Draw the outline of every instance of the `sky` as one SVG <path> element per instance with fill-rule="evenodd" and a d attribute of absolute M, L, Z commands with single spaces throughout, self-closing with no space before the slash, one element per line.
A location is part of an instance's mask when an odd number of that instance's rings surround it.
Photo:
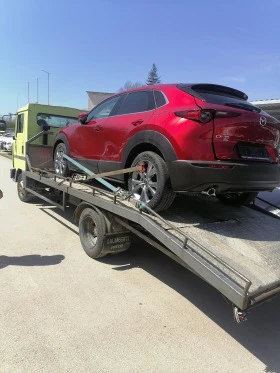
<path fill-rule="evenodd" d="M 86 91 L 117 92 L 127 80 L 145 82 L 153 63 L 157 66 L 162 83 L 193 82 L 216 83 L 239 89 L 247 93 L 250 100 L 280 98 L 280 0 L 124 0 L 23 0 L 0 0 L 0 114 L 13 113 L 28 102 L 28 81 L 30 102 L 37 102 L 37 77 L 39 85 L 38 93 L 39 103 L 48 103 L 47 74 L 41 70 L 49 71 L 50 83 L 50 105 L 56 105 L 87 109 L 88 104 Z"/>

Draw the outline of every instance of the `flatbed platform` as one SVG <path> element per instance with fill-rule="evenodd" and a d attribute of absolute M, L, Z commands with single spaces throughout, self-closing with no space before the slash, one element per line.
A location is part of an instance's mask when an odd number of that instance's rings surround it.
<path fill-rule="evenodd" d="M 84 203 L 116 216 L 120 223 L 128 230 L 141 236 L 149 242 L 198 275 L 217 289 L 238 309 L 244 311 L 261 302 L 269 299 L 280 292 L 280 222 L 279 218 L 267 215 L 249 207 L 243 207 L 225 206 L 214 197 L 199 195 L 186 195 L 177 197 L 172 207 L 161 215 L 151 212 L 147 213 L 136 204 L 122 198 L 113 193 L 82 182 L 78 183 L 60 179 L 54 175 L 37 172 L 24 171 L 24 183 L 27 191 L 49 201 L 38 192 L 28 187 L 30 181 L 37 182 L 46 187 L 50 187 L 63 193 L 63 205 L 74 199 L 76 205 Z"/>

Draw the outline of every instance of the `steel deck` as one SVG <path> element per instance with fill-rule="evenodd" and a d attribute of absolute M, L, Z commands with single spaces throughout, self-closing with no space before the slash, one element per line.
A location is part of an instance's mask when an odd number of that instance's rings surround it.
<path fill-rule="evenodd" d="M 113 213 L 129 225 L 133 223 L 139 225 L 150 236 L 174 255 L 188 268 L 216 288 L 236 306 L 243 310 L 249 308 L 256 302 L 263 300 L 280 291 L 280 240 L 279 219 L 266 215 L 247 207 L 231 207 L 223 205 L 214 197 L 210 197 L 199 195 L 188 195 L 178 197 L 172 207 L 166 212 L 158 216 L 140 211 L 133 203 L 114 197 L 113 193 L 81 183 L 71 183 L 50 175 L 25 171 L 25 178 L 36 180 L 46 185 L 62 191 L 66 196 L 71 196 L 105 210 Z M 42 199 L 41 195 L 27 188 L 31 192 Z"/>

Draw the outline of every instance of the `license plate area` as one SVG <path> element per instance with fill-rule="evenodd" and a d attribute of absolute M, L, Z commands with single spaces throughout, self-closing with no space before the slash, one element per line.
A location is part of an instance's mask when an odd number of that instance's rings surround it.
<path fill-rule="evenodd" d="M 259 160 L 270 160 L 270 157 L 268 152 L 264 146 L 243 145 L 242 145 L 239 145 L 238 147 L 238 151 L 239 155 L 242 159 Z"/>

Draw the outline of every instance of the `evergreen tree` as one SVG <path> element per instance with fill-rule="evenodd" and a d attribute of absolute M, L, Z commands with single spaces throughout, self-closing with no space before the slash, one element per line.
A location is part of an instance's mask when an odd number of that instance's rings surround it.
<path fill-rule="evenodd" d="M 149 73 L 148 78 L 146 82 L 147 85 L 152 85 L 161 83 L 160 77 L 158 76 L 157 72 L 157 68 L 155 64 L 153 62 L 152 68 Z"/>

